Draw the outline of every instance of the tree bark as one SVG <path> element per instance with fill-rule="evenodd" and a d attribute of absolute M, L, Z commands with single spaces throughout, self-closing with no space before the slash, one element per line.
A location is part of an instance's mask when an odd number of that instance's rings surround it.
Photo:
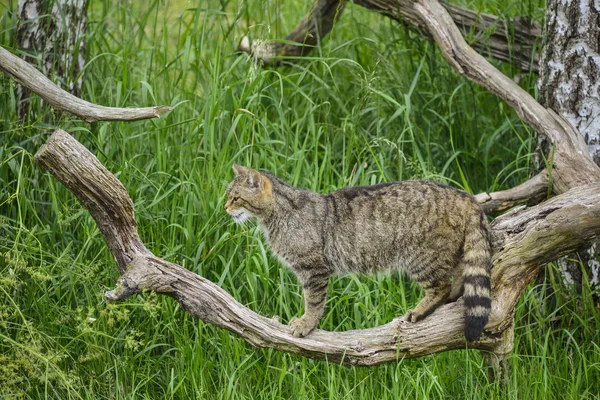
<path fill-rule="evenodd" d="M 596 164 L 600 166 L 600 3 L 587 0 L 576 0 L 567 2 L 558 0 L 549 0 L 545 28 L 545 41 L 543 46 L 539 84 L 539 100 L 541 104 L 555 111 L 575 127 L 584 138 L 589 154 Z M 559 261 L 559 266 L 567 284 L 574 284 L 580 291 L 586 274 L 592 287 L 598 285 L 600 245 L 596 244 L 590 248 L 571 255 L 567 258 Z M 546 154 L 550 153 L 550 146 L 545 137 L 538 137 L 538 152 Z M 538 160 L 538 166 L 543 163 Z"/>
<path fill-rule="evenodd" d="M 85 63 L 85 48 L 87 0 L 18 0 L 18 7 L 17 48 L 28 55 L 26 61 L 39 66 L 43 73 L 60 87 L 74 95 L 80 98 L 82 87 L 82 79 L 80 75 Z M 17 90 L 18 104 L 18 118 L 25 118 L 30 108 L 28 98 L 32 95 L 28 89 L 21 87 Z"/>

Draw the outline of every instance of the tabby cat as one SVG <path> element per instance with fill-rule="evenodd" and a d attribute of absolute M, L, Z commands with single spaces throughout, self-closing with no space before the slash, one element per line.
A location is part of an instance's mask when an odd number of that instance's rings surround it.
<path fill-rule="evenodd" d="M 304 290 L 305 312 L 302 317 L 292 319 L 289 324 L 292 334 L 297 337 L 306 336 L 317 326 L 324 312 L 329 277 L 333 275 L 352 272 L 365 273 L 394 270 L 402 270 L 425 290 L 425 295 L 415 308 L 407 312 L 405 320 L 415 322 L 425 317 L 445 302 L 455 300 L 464 293 L 465 311 L 465 336 L 468 341 L 479 340 L 491 309 L 490 285 L 491 249 L 487 219 L 472 195 L 432 181 L 418 180 L 359 187 L 345 188 L 323 195 L 296 188 L 266 171 L 259 171 L 234 164 L 235 178 L 227 187 L 226 211 L 239 223 L 251 217 L 256 219 L 274 254 L 295 273 Z"/>

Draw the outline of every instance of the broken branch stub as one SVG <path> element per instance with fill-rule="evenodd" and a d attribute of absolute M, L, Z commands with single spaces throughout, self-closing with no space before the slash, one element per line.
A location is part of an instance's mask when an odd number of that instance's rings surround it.
<path fill-rule="evenodd" d="M 258 41 L 252 41 L 248 36 L 244 36 L 241 41 L 239 46 L 239 50 L 255 56 L 263 65 L 267 65 L 281 61 L 281 57 L 288 57 L 287 61 L 291 61 L 290 57 L 300 57 L 308 55 L 312 50 L 316 46 L 320 43 L 321 39 L 328 34 L 343 11 L 347 1 L 345 0 L 317 0 L 308 14 L 303 18 L 289 35 L 285 38 L 286 42 Z"/>
<path fill-rule="evenodd" d="M 89 123 L 100 121 L 133 121 L 160 117 L 164 112 L 171 111 L 173 107 L 163 106 L 140 108 L 117 108 L 101 106 L 83 100 L 60 88 L 30 64 L 0 46 L 0 70 L 7 74 L 20 84 L 24 86 L 58 109 L 64 110 Z"/>
<path fill-rule="evenodd" d="M 77 196 L 96 221 L 121 271 L 115 290 L 105 293 L 108 301 L 122 300 L 132 294 L 149 290 L 172 297 L 192 316 L 233 332 L 254 346 L 265 347 L 313 358 L 355 365 L 373 365 L 455 349 L 470 347 L 502 355 L 511 351 L 514 307 L 524 289 L 545 263 L 593 240 L 600 234 L 600 183 L 573 189 L 542 204 L 497 219 L 492 225 L 495 253 L 492 274 L 493 299 L 490 320 L 481 340 L 467 345 L 464 336 L 464 308 L 462 300 L 442 306 L 422 321 L 412 324 L 398 319 L 374 328 L 341 332 L 315 331 L 303 339 L 293 337 L 286 326 L 271 318 L 264 317 L 245 307 L 218 285 L 177 265 L 154 256 L 139 239 L 134 218 L 133 204 L 122 184 L 82 145 L 64 131 L 57 130 L 35 156 L 36 160 Z"/>
<path fill-rule="evenodd" d="M 549 182 L 547 170 L 543 170 L 542 172 L 525 182 L 515 187 L 503 191 L 487 193 L 486 192 L 475 195 L 476 200 L 482 205 L 483 209 L 486 214 L 498 213 L 519 205 L 526 205 L 531 206 L 539 203 L 548 197 L 549 187 Z"/>

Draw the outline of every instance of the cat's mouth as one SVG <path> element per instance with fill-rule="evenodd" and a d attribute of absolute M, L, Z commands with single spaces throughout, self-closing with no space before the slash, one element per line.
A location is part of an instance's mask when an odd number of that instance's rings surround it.
<path fill-rule="evenodd" d="M 246 221 L 249 217 L 249 215 L 243 211 L 227 211 L 232 217 L 236 223 L 242 223 Z"/>

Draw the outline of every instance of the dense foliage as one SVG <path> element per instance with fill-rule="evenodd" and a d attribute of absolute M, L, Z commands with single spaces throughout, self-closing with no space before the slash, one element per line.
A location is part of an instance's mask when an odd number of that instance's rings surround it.
<path fill-rule="evenodd" d="M 524 181 L 530 172 L 534 135 L 502 101 L 453 72 L 432 44 L 399 24 L 350 4 L 322 47 L 295 66 L 263 69 L 235 51 L 241 36 L 249 32 L 257 39 L 283 38 L 309 8 L 311 1 L 265 2 L 257 0 L 192 2 L 176 1 L 91 1 L 88 17 L 88 51 L 83 98 L 107 106 L 173 105 L 177 108 L 161 119 L 128 123 L 82 123 L 33 99 L 32 117 L 21 121 L 16 116 L 16 84 L 4 75 L 0 76 L 0 398 L 180 398 L 371 398 L 594 398 L 600 390 L 599 314 L 586 287 L 580 295 L 561 285 L 554 267 L 525 294 L 517 309 L 515 349 L 510 359 L 512 374 L 506 389 L 487 381 L 481 355 L 475 351 L 458 351 L 371 368 L 345 367 L 252 347 L 228 332 L 189 318 L 172 299 L 140 294 L 121 304 L 106 305 L 101 293 L 114 285 L 118 272 L 93 220 L 71 194 L 33 162 L 33 154 L 57 126 L 74 134 L 124 183 L 134 201 L 141 237 L 152 251 L 218 283 L 248 307 L 264 315 L 278 315 L 285 321 L 298 314 L 302 305 L 300 288 L 291 273 L 274 261 L 255 227 L 237 227 L 223 211 L 225 185 L 232 176 L 232 162 L 270 170 L 296 185 L 324 192 L 344 186 L 414 178 L 432 178 L 474 192 L 507 188 Z M 397 276 L 339 277 L 330 285 L 328 307 L 320 328 L 331 330 L 358 329 L 388 322 L 415 304 L 422 294 L 413 284 Z M 528 15 L 541 22 L 544 5 L 535 0 L 463 1 L 466 6 L 501 15 Z M 16 2 L 0 5 L 0 44 L 14 51 Z M 537 75 L 521 75 L 520 84 L 534 95 Z M 497 63 L 509 77 L 519 73 L 513 66 Z"/>

